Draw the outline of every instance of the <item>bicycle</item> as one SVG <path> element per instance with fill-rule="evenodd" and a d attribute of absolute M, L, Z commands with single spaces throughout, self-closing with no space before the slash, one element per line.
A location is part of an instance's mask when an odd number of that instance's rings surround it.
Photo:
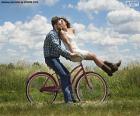
<path fill-rule="evenodd" d="M 99 74 L 93 71 L 86 71 L 81 61 L 80 64 L 75 67 L 70 73 L 71 75 L 75 75 L 71 79 L 72 87 L 78 101 L 88 101 L 103 102 L 106 98 L 108 94 L 108 88 L 107 83 L 103 77 Z M 57 96 L 57 94 L 61 92 L 61 87 L 60 78 L 54 73 L 51 74 L 47 72 L 37 72 L 33 74 L 27 79 L 26 88 L 26 96 L 29 102 L 31 103 L 38 102 L 42 102 L 53 103 L 55 100 Z"/>

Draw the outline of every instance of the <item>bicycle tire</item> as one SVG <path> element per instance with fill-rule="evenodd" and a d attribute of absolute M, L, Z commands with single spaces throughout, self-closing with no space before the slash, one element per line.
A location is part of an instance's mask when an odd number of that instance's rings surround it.
<path fill-rule="evenodd" d="M 54 102 L 57 96 L 57 92 L 39 92 L 41 91 L 37 88 L 35 88 L 39 90 L 36 90 L 33 88 L 31 88 L 31 86 L 34 87 L 38 87 L 40 82 L 40 84 L 44 82 L 43 81 L 45 80 L 41 79 L 41 77 L 45 77 L 43 78 L 46 79 L 47 83 L 45 82 L 43 83 L 48 84 L 49 84 L 50 87 L 52 85 L 58 87 L 58 84 L 54 77 L 50 74 L 46 72 L 37 72 L 33 74 L 28 78 L 26 85 L 26 96 L 29 102 L 32 103 L 36 103 L 40 102 L 39 103 L 43 102 L 52 103 Z M 49 99 L 51 100 L 47 99 L 50 98 L 46 96 L 50 94 L 52 94 L 52 98 Z M 34 83 L 32 82 L 36 79 L 38 79 L 35 84 L 35 81 Z M 31 89 L 32 89 L 32 92 L 31 94 Z"/>
<path fill-rule="evenodd" d="M 77 82 L 76 80 L 75 91 L 76 95 L 79 101 L 88 102 L 88 101 L 90 102 L 92 101 L 96 103 L 103 102 L 106 98 L 108 94 L 108 88 L 107 83 L 103 77 L 97 73 L 90 71 L 91 72 L 86 72 L 78 77 Z M 86 74 L 88 80 L 90 84 L 88 85 L 84 79 L 85 79 L 85 74 Z M 102 93 L 99 93 L 99 85 L 102 90 Z"/>

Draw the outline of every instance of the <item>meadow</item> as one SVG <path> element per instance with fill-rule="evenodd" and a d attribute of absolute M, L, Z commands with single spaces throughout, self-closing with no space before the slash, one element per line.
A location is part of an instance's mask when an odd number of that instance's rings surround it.
<path fill-rule="evenodd" d="M 140 63 L 137 62 L 131 63 L 126 66 L 122 67 L 119 71 L 115 73 L 113 77 L 109 77 L 102 71 L 98 68 L 94 67 L 87 67 L 87 70 L 93 70 L 93 69 L 100 74 L 107 80 L 109 87 L 110 95 L 105 102 L 100 104 L 88 103 L 67 104 L 54 102 L 56 103 L 52 104 L 48 104 L 44 103 L 38 104 L 31 104 L 27 101 L 25 93 L 25 86 L 27 78 L 30 75 L 34 72 L 39 71 L 46 71 L 50 72 L 49 68 L 37 62 L 33 64 L 32 65 L 27 63 L 19 64 L 11 64 L 13 63 L 5 64 L 0 64 L 0 116 L 16 116 L 14 115 L 23 116 L 66 116 L 64 115 L 71 116 L 95 116 L 93 115 L 102 116 L 140 116 Z M 72 68 L 71 66 L 67 66 L 70 71 Z"/>

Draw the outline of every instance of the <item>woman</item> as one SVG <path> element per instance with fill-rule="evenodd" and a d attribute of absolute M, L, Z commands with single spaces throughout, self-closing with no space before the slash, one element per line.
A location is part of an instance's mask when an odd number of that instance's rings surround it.
<path fill-rule="evenodd" d="M 97 56 L 92 52 L 87 51 L 83 50 L 82 50 L 79 48 L 78 47 L 75 41 L 76 37 L 75 36 L 75 30 L 72 28 L 71 27 L 69 21 L 65 18 L 60 18 L 59 23 L 60 23 L 62 28 L 59 33 L 62 40 L 66 48 L 67 49 L 71 52 L 74 53 L 78 53 L 81 57 L 81 59 L 73 59 L 73 61 L 89 60 L 93 60 L 97 66 L 101 68 L 104 71 L 110 76 L 112 76 L 114 72 L 116 72 L 121 63 L 121 61 L 117 62 L 119 63 L 114 64 L 107 61 L 102 61 L 101 59 L 97 58 Z"/>

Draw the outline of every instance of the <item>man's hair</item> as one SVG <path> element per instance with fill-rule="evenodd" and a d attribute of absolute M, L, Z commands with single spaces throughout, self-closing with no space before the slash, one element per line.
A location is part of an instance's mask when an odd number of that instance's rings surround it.
<path fill-rule="evenodd" d="M 60 18 L 58 16 L 54 16 L 53 18 L 52 16 L 51 23 L 54 28 L 55 23 L 56 25 L 57 23 L 58 22 Z"/>

